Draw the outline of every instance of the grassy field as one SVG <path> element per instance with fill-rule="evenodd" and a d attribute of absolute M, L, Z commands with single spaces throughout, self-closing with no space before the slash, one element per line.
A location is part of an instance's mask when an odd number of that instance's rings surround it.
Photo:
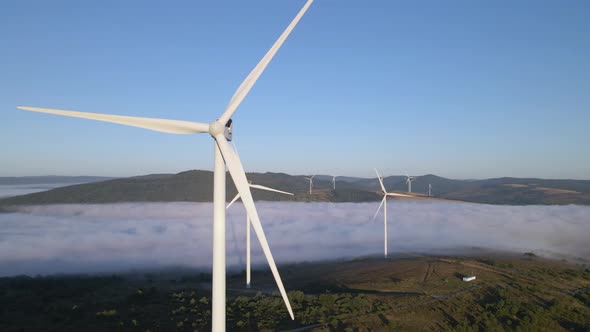
<path fill-rule="evenodd" d="M 280 267 L 297 319 L 291 322 L 268 271 L 253 271 L 253 289 L 244 289 L 244 272 L 230 275 L 228 279 L 228 330 L 249 331 L 299 330 L 324 331 L 590 331 L 590 271 L 586 266 L 538 258 L 531 254 L 523 255 L 488 254 L 480 257 L 468 257 L 408 255 L 384 259 L 367 258 L 349 261 L 285 265 Z M 101 331 L 210 331 L 210 276 L 206 274 L 161 272 L 108 276 L 14 277 L 0 279 L 0 331 L 64 331 L 68 330 Z M 462 282 L 462 276 L 473 274 L 478 277 L 474 282 Z"/>

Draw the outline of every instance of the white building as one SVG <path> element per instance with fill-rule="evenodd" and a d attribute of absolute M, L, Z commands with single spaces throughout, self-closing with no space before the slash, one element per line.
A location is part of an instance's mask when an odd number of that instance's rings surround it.
<path fill-rule="evenodd" d="M 468 282 L 472 281 L 476 279 L 476 276 L 472 275 L 470 276 L 464 276 L 462 279 L 463 281 Z"/>

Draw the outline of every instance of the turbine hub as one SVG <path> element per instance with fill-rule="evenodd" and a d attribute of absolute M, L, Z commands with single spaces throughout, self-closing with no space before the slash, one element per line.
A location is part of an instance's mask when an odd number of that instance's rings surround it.
<path fill-rule="evenodd" d="M 209 133 L 211 136 L 215 138 L 217 135 L 222 134 L 223 134 L 225 130 L 224 131 L 225 126 L 220 123 L 216 120 L 209 124 Z"/>
<path fill-rule="evenodd" d="M 233 140 L 232 139 L 232 121 L 231 119 L 224 125 L 223 125 L 217 120 L 209 124 L 209 129 L 208 131 L 212 137 L 216 138 L 215 137 L 220 134 L 223 134 L 225 138 L 229 141 Z"/>

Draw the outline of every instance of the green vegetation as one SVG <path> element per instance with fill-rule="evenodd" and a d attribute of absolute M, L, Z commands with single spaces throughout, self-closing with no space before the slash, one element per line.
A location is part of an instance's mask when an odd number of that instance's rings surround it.
<path fill-rule="evenodd" d="M 297 320 L 291 321 L 280 297 L 276 294 L 272 276 L 268 271 L 253 271 L 255 291 L 243 288 L 243 273 L 228 277 L 228 298 L 227 329 L 233 331 L 265 331 L 286 330 L 309 325 L 313 331 L 420 331 L 425 330 L 448 331 L 590 331 L 590 270 L 580 266 L 523 256 L 491 256 L 487 257 L 419 257 L 388 259 L 366 259 L 351 261 L 281 266 Z M 0 278 L 0 331 L 53 331 L 74 330 L 97 331 L 210 331 L 210 291 L 207 287 L 210 276 L 203 274 L 172 277 L 168 274 L 149 274 L 142 276 L 81 276 Z M 477 281 L 468 283 L 461 281 L 460 276 L 472 273 L 477 275 Z"/>

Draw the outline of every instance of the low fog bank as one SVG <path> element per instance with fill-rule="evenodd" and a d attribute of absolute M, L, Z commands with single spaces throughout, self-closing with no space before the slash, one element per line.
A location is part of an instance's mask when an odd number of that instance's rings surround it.
<path fill-rule="evenodd" d="M 22 207 L 12 213 L 0 213 L 0 275 L 106 272 L 164 268 L 179 266 L 195 268 L 211 269 L 212 203 L 126 203 L 101 205 L 55 205 Z M 432 201 L 389 201 L 388 208 L 389 249 L 391 253 L 416 252 L 433 252 L 475 247 L 521 253 L 529 250 L 542 255 L 561 255 L 590 259 L 590 247 L 586 244 L 590 233 L 590 206 L 499 206 L 467 203 Z M 322 203 L 256 202 L 267 237 L 276 260 L 281 263 L 381 255 L 383 251 L 383 215 L 371 220 L 379 203 Z M 228 211 L 226 236 L 228 266 L 243 267 L 245 256 L 245 213 L 242 204 L 237 204 Z M 265 262 L 253 231 L 253 264 L 261 264 Z"/>
<path fill-rule="evenodd" d="M 10 185 L 0 185 L 0 198 L 4 198 L 22 195 L 39 192 L 45 191 L 56 188 L 65 186 L 73 185 L 77 183 L 58 183 L 56 184 L 32 184 Z"/>

